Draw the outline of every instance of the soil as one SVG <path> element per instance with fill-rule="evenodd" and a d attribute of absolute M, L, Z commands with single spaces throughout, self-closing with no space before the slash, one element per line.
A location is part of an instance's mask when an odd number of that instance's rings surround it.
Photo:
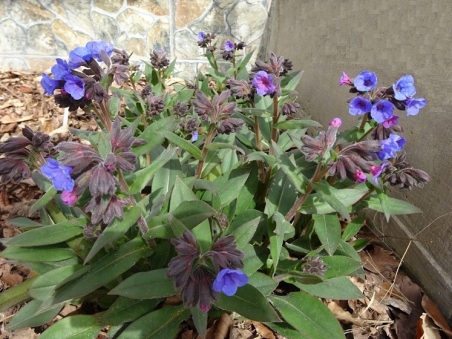
<path fill-rule="evenodd" d="M 363 339 L 368 338 L 428 338 L 432 339 L 447 338 L 452 332 L 435 305 L 410 278 L 400 270 L 401 263 L 395 254 L 387 248 L 380 238 L 364 228 L 357 237 L 370 239 L 369 243 L 360 253 L 365 268 L 365 279 L 349 278 L 363 293 L 363 298 L 355 300 L 323 300 L 343 326 L 347 338 Z M 63 109 L 56 107 L 52 97 L 44 96 L 40 84 L 40 74 L 13 71 L 0 73 L 0 142 L 6 141 L 9 137 L 21 135 L 21 129 L 27 125 L 35 131 L 40 131 L 51 134 L 54 143 L 71 138 L 76 141 L 63 126 Z M 30 179 L 17 184 L 0 185 L 0 237 L 9 238 L 21 232 L 7 222 L 10 218 L 27 217 L 38 220 L 38 213 L 29 215 L 30 206 L 43 194 Z M 225 314 L 218 320 L 210 323 L 206 338 L 262 338 L 273 339 L 282 338 L 271 330 L 264 324 L 245 320 Z M 10 332 L 4 329 L 12 317 L 23 305 L 18 305 L 0 313 L 0 339 L 13 338 L 21 339 L 36 338 L 52 323 L 61 319 L 68 314 L 83 313 L 85 309 L 71 305 L 66 306 L 54 320 L 42 326 Z M 0 291 L 4 291 L 32 277 L 34 273 L 25 267 L 16 265 L 0 257 Z M 67 126 L 79 129 L 96 130 L 97 126 L 94 120 L 83 111 L 70 114 Z M 191 323 L 187 322 L 181 325 L 178 338 L 183 339 L 199 338 Z M 106 328 L 97 337 L 107 339 Z"/>

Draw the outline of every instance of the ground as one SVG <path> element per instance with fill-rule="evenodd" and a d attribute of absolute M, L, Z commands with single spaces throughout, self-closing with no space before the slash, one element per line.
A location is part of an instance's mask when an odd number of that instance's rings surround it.
<path fill-rule="evenodd" d="M 323 300 L 341 323 L 348 338 L 360 339 L 373 338 L 407 339 L 418 338 L 430 339 L 447 338 L 447 334 L 452 335 L 452 331 L 434 304 L 411 279 L 400 270 L 401 262 L 393 252 L 388 249 L 379 237 L 364 228 L 358 237 L 370 239 L 369 243 L 360 253 L 365 269 L 365 279 L 351 278 L 353 282 L 363 293 L 364 297 L 357 300 Z M 55 106 L 52 97 L 43 95 L 39 82 L 40 74 L 21 72 L 0 72 L 0 143 L 12 136 L 21 135 L 21 129 L 27 125 L 35 131 L 50 133 L 55 143 L 72 138 L 65 129 L 61 129 L 63 122 L 63 110 Z M 11 184 L 0 186 L 0 238 L 12 237 L 21 231 L 7 223 L 9 219 L 21 216 L 38 219 L 39 214 L 29 215 L 29 208 L 43 194 L 30 179 L 17 185 Z M 224 314 L 218 321 L 209 323 L 207 338 L 218 339 L 264 338 L 271 339 L 281 338 L 262 323 L 241 320 L 238 316 Z M 53 321 L 37 328 L 28 328 L 11 333 L 4 328 L 12 317 L 23 305 L 18 305 L 0 313 L 0 339 L 12 338 L 21 339 L 35 338 L 53 322 L 63 318 L 66 314 L 81 313 L 84 310 L 71 305 L 65 307 Z M 33 272 L 23 266 L 19 266 L 0 258 L 0 291 L 10 288 L 33 276 Z M 96 130 L 95 121 L 83 111 L 69 115 L 68 126 L 88 130 Z M 183 339 L 199 338 L 190 323 L 183 323 L 178 338 Z M 97 338 L 108 338 L 103 331 Z"/>

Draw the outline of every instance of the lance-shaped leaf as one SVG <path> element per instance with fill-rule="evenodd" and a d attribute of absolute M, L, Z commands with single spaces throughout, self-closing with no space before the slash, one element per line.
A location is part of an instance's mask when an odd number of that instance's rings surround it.
<path fill-rule="evenodd" d="M 53 319 L 60 311 L 64 305 L 62 304 L 55 305 L 49 309 L 43 312 L 37 312 L 43 301 L 38 300 L 34 300 L 28 303 L 15 314 L 11 321 L 6 328 L 8 330 L 14 330 L 22 328 L 31 327 L 36 327 L 44 324 Z"/>
<path fill-rule="evenodd" d="M 336 215 L 313 215 L 314 225 L 315 231 L 320 241 L 324 246 L 329 255 L 334 254 L 341 238 L 341 228 L 340 223 Z"/>
<path fill-rule="evenodd" d="M 124 297 L 119 297 L 108 309 L 102 316 L 100 319 L 100 323 L 105 326 L 106 325 L 114 326 L 134 321 L 140 317 L 152 311 L 163 299 L 131 299 Z"/>
<path fill-rule="evenodd" d="M 138 139 L 146 140 L 146 144 L 141 146 L 135 147 L 133 150 L 135 154 L 140 155 L 145 154 L 158 145 L 162 144 L 164 140 L 164 136 L 158 133 L 159 132 L 164 130 L 167 131 L 171 131 L 175 129 L 177 125 L 174 116 L 170 116 L 159 120 L 153 121 L 153 123 L 145 129 L 145 131 L 138 136 Z"/>
<path fill-rule="evenodd" d="M 61 339 L 63 333 L 65 338 L 78 339 L 96 339 L 98 334 L 102 327 L 97 320 L 97 319 L 92 316 L 86 315 L 76 315 L 67 317 L 57 322 L 51 326 L 39 336 L 40 339 Z"/>
<path fill-rule="evenodd" d="M 336 211 L 342 216 L 348 220 L 350 220 L 350 216 L 347 208 L 340 199 L 339 199 L 334 195 L 334 191 L 332 190 L 330 185 L 325 181 L 320 181 L 312 184 L 316 191 L 321 197 L 324 200 Z"/>
<path fill-rule="evenodd" d="M 171 132 L 167 131 L 162 131 L 164 132 L 160 132 L 165 138 L 189 153 L 198 160 L 202 160 L 202 156 L 201 152 L 198 147 L 197 147 L 192 143 L 189 141 L 182 138 Z"/>

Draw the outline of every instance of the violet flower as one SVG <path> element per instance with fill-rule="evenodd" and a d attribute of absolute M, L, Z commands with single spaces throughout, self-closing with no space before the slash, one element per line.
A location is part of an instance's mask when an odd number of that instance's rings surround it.
<path fill-rule="evenodd" d="M 376 86 L 377 82 L 377 77 L 375 73 L 367 70 L 361 72 L 358 76 L 356 76 L 354 80 L 354 84 L 357 90 L 361 92 L 366 92 L 371 90 Z"/>
<path fill-rule="evenodd" d="M 225 268 L 220 271 L 214 281 L 213 286 L 214 291 L 218 292 L 222 292 L 228 296 L 233 296 L 237 292 L 237 288 L 244 286 L 248 283 L 248 276 L 244 273 L 238 270 L 228 269 L 230 268 Z"/>
<path fill-rule="evenodd" d="M 390 101 L 386 100 L 380 100 L 373 105 L 371 111 L 371 115 L 374 120 L 378 123 L 382 123 L 387 120 L 391 118 L 392 118 L 394 111 L 395 107 Z"/>
<path fill-rule="evenodd" d="M 74 186 L 74 181 L 70 175 L 72 171 L 72 167 L 60 165 L 58 161 L 51 158 L 46 158 L 47 164 L 41 166 L 41 170 L 42 174 L 51 180 L 54 187 L 58 190 L 65 190 L 72 193 Z"/>
<path fill-rule="evenodd" d="M 354 178 L 357 183 L 364 183 L 367 179 L 367 178 L 364 172 L 358 168 L 357 168 L 354 175 Z"/>
<path fill-rule="evenodd" d="M 252 81 L 253 86 L 256 88 L 257 92 L 258 95 L 262 96 L 267 95 L 271 95 L 275 93 L 276 89 L 272 76 L 267 73 L 268 72 L 262 71 L 258 71 Z"/>
<path fill-rule="evenodd" d="M 373 178 L 372 179 L 375 184 L 378 184 L 378 179 L 381 175 L 383 171 L 389 164 L 388 162 L 385 162 L 380 165 L 374 166 L 376 165 L 372 165 L 371 168 L 371 173 L 373 176 Z"/>
<path fill-rule="evenodd" d="M 389 138 L 384 140 L 380 140 L 381 149 L 382 150 L 377 153 L 379 159 L 382 160 L 393 158 L 396 156 L 396 153 L 402 150 L 406 142 L 406 140 L 402 137 L 396 134 L 390 134 Z"/>
<path fill-rule="evenodd" d="M 70 206 L 74 206 L 78 199 L 78 196 L 74 193 L 76 192 L 69 192 L 65 190 L 63 190 L 61 194 L 61 199 L 65 205 Z"/>
<path fill-rule="evenodd" d="M 228 40 L 229 41 L 226 41 L 223 47 L 224 50 L 228 52 L 230 52 L 234 50 L 235 46 L 235 45 L 232 41 Z"/>
<path fill-rule="evenodd" d="M 371 102 L 364 98 L 360 96 L 357 96 L 350 101 L 349 106 L 349 113 L 352 115 L 362 115 L 367 113 L 371 111 L 372 107 L 372 106 Z"/>
<path fill-rule="evenodd" d="M 393 115 L 392 117 L 382 122 L 383 127 L 388 128 L 389 128 L 398 124 L 398 122 L 399 116 Z"/>
<path fill-rule="evenodd" d="M 414 84 L 414 80 L 413 76 L 409 75 L 405 75 L 400 78 L 392 87 L 394 91 L 394 95 L 395 99 L 400 100 L 405 100 L 410 98 L 414 96 L 416 92 L 416 90 Z"/>
<path fill-rule="evenodd" d="M 343 74 L 340 79 L 339 82 L 339 84 L 340 86 L 347 85 L 353 86 L 353 82 L 352 81 L 349 77 L 346 72 L 343 72 Z"/>
<path fill-rule="evenodd" d="M 63 87 L 63 82 L 58 80 L 53 79 L 47 75 L 43 73 L 42 74 L 42 78 L 40 82 L 40 83 L 44 90 L 44 94 L 53 95 L 55 90 Z"/>
<path fill-rule="evenodd" d="M 416 98 L 418 99 L 411 98 L 413 99 L 408 99 L 406 102 L 406 112 L 407 116 L 417 115 L 418 114 L 420 109 L 426 106 L 426 99 L 422 98 Z"/>
<path fill-rule="evenodd" d="M 71 95 L 72 98 L 76 100 L 82 99 L 85 93 L 85 85 L 84 81 L 80 78 L 76 76 L 72 75 L 66 75 L 64 78 L 65 82 L 64 86 L 64 90 Z"/>

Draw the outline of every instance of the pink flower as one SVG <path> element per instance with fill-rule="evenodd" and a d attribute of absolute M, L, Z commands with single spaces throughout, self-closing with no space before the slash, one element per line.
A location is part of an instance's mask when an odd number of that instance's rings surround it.
<path fill-rule="evenodd" d="M 389 164 L 388 162 L 384 162 L 379 166 L 372 165 L 371 168 L 371 173 L 373 176 L 373 180 L 375 184 L 378 184 L 378 177 L 380 176 L 383 171 Z"/>
<path fill-rule="evenodd" d="M 337 128 L 341 126 L 342 122 L 340 118 L 334 118 L 329 124 L 329 126 L 336 127 L 337 127 Z"/>
<path fill-rule="evenodd" d="M 261 96 L 274 94 L 276 90 L 272 76 L 267 73 L 268 72 L 262 71 L 258 71 L 260 72 L 257 72 L 252 82 L 253 86 L 257 89 L 257 94 Z"/>
<path fill-rule="evenodd" d="M 78 196 L 73 192 L 69 192 L 65 190 L 63 190 L 61 194 L 61 198 L 64 204 L 68 205 L 69 206 L 74 206 L 78 199 Z"/>
<path fill-rule="evenodd" d="M 399 117 L 395 115 L 392 116 L 392 117 L 382 122 L 383 127 L 388 128 L 394 125 L 397 125 Z"/>
<path fill-rule="evenodd" d="M 341 86 L 344 85 L 348 85 L 353 86 L 353 83 L 347 74 L 348 73 L 343 72 L 343 74 L 340 79 L 339 81 L 339 85 Z"/>
<path fill-rule="evenodd" d="M 355 181 L 359 183 L 363 183 L 365 182 L 367 178 L 365 174 L 362 170 L 358 169 L 356 169 L 354 176 Z"/>

